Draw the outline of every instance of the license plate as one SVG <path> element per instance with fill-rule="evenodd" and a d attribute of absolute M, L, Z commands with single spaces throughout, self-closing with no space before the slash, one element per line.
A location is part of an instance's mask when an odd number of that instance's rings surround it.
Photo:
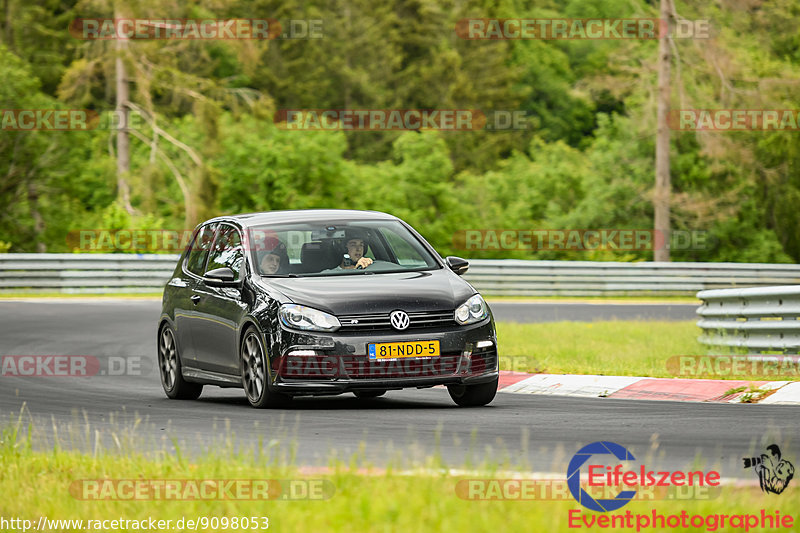
<path fill-rule="evenodd" d="M 436 357 L 440 356 L 439 340 L 423 341 L 403 342 L 368 344 L 368 349 L 369 359 L 373 360 L 392 359 L 414 357 Z"/>

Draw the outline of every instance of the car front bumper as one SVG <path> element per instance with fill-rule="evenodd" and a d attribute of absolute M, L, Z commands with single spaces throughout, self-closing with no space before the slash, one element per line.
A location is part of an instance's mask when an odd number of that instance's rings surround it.
<path fill-rule="evenodd" d="M 498 378 L 498 357 L 495 329 L 491 318 L 477 324 L 452 328 L 415 330 L 404 332 L 364 332 L 341 334 L 312 334 L 284 329 L 281 356 L 271 358 L 271 389 L 291 395 L 332 395 L 361 390 L 387 390 L 407 388 L 424 388 L 439 385 L 469 385 L 490 382 Z M 367 344 L 374 343 L 424 341 L 439 340 L 440 353 L 439 357 L 413 357 L 379 360 L 370 360 L 367 355 Z"/>

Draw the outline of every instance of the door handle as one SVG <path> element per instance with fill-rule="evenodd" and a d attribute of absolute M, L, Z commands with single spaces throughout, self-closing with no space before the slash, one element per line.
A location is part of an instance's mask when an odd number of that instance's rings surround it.
<path fill-rule="evenodd" d="M 198 304 L 201 298 L 199 295 L 192 295 L 190 298 L 191 301 L 196 305 Z"/>

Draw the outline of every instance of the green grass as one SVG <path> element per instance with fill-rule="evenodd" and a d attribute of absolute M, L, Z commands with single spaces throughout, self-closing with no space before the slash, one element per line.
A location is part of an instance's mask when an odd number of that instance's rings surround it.
<path fill-rule="evenodd" d="M 567 322 L 525 324 L 505 322 L 497 322 L 497 331 L 501 370 L 563 374 L 590 374 L 655 377 L 698 377 L 714 379 L 735 379 L 751 381 L 766 380 L 797 380 L 799 376 L 774 372 L 767 375 L 686 374 L 678 375 L 675 356 L 694 355 L 705 356 L 709 348 L 696 341 L 701 331 L 694 321 L 661 322 L 655 321 L 604 321 L 583 323 Z"/>
<path fill-rule="evenodd" d="M 456 489 L 459 480 L 472 478 L 507 479 L 509 474 L 499 474 L 490 468 L 468 476 L 451 474 L 431 458 L 427 470 L 408 473 L 394 471 L 390 468 L 366 475 L 355 467 L 364 466 L 357 453 L 348 464 L 336 463 L 324 474 L 304 474 L 289 461 L 275 460 L 269 452 L 272 442 L 256 450 L 238 450 L 232 445 L 215 447 L 213 451 L 189 458 L 179 452 L 148 457 L 131 450 L 96 450 L 90 454 L 61 450 L 37 451 L 32 448 L 30 436 L 20 435 L 18 426 L 4 430 L 0 439 L 0 491 L 3 495 L 2 517 L 24 517 L 37 522 L 38 518 L 98 520 L 113 519 L 141 520 L 151 517 L 158 520 L 196 519 L 200 517 L 269 517 L 269 531 L 371 532 L 394 531 L 488 531 L 568 531 L 568 511 L 582 509 L 583 516 L 596 518 L 601 515 L 582 508 L 568 496 L 558 501 L 536 500 L 517 500 L 483 501 L 465 499 Z M 245 501 L 236 499 L 179 501 L 163 499 L 112 500 L 108 499 L 77 499 L 69 489 L 81 485 L 82 480 L 115 480 L 316 480 L 326 484 L 326 499 L 274 500 Z M 618 512 L 677 514 L 684 510 L 688 513 L 721 514 L 758 513 L 763 507 L 769 514 L 780 508 L 786 514 L 800 505 L 800 491 L 790 489 L 778 498 L 761 494 L 756 487 L 745 488 L 723 487 L 715 499 L 682 501 L 633 501 Z M 737 530 L 725 526 L 717 531 Z M 212 529 L 199 527 L 200 532 Z"/>
<path fill-rule="evenodd" d="M 700 331 L 694 322 L 605 321 L 601 322 L 567 322 L 524 324 L 503 322 L 497 323 L 498 345 L 502 356 L 509 355 L 508 362 L 522 366 L 513 370 L 557 373 L 657 376 L 668 377 L 666 362 L 671 355 L 703 355 L 707 350 L 695 340 Z"/>

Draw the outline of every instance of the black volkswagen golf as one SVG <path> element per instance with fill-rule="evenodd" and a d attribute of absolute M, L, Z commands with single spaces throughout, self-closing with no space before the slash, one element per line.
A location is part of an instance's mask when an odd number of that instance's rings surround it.
<path fill-rule="evenodd" d="M 360 398 L 374 398 L 392 390 L 446 385 L 453 400 L 460 406 L 484 406 L 493 400 L 498 386 L 498 362 L 495 327 L 489 307 L 475 289 L 459 276 L 468 270 L 468 261 L 454 257 L 442 258 L 423 237 L 403 221 L 386 213 L 348 210 L 299 210 L 217 217 L 198 226 L 165 288 L 158 328 L 158 355 L 162 385 L 169 398 L 197 399 L 205 385 L 244 388 L 249 403 L 255 407 L 278 405 L 296 396 L 353 393 Z"/>

